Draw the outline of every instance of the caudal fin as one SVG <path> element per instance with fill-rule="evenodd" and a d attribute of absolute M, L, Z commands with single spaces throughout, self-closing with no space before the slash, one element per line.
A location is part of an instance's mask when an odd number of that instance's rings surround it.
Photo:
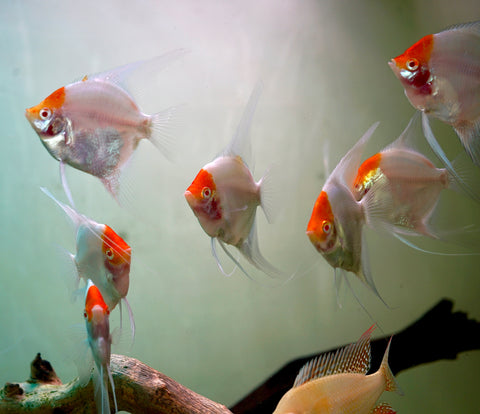
<path fill-rule="evenodd" d="M 179 124 L 179 116 L 182 105 L 178 106 L 173 106 L 155 114 L 151 115 L 151 133 L 149 137 L 151 142 L 158 148 L 167 159 L 171 160 L 175 155 L 175 141 L 174 136 Z"/>

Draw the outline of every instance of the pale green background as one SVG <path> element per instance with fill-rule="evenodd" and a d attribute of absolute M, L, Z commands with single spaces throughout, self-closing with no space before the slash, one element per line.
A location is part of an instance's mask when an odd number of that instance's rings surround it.
<path fill-rule="evenodd" d="M 191 52 L 154 78 L 144 78 L 143 92 L 135 96 L 147 114 L 180 103 L 187 103 L 177 133 L 176 158 L 170 163 L 148 142 L 141 143 L 131 177 L 136 197 L 122 210 L 95 178 L 69 168 L 67 174 L 79 210 L 98 221 L 107 223 L 128 240 L 134 250 L 129 298 L 137 323 L 137 340 L 129 353 L 201 394 L 227 405 L 234 403 L 290 359 L 354 341 L 372 324 L 348 290 L 342 291 L 343 308 L 337 308 L 331 267 L 313 249 L 304 232 L 315 200 L 325 180 L 323 163 L 326 141 L 330 142 L 329 157 L 331 168 L 375 120 L 382 121 L 368 148 L 370 154 L 382 148 L 403 130 L 414 111 L 386 62 L 424 35 L 442 30 L 448 25 L 480 18 L 480 3 L 476 1 L 275 1 L 4 1 L 0 3 L 0 111 L 2 149 L 0 153 L 0 383 L 26 380 L 29 363 L 37 352 L 50 361 L 65 383 L 76 376 L 71 340 L 77 335 L 72 325 L 82 323 L 82 303 L 70 303 L 55 245 L 74 249 L 73 231 L 63 214 L 38 188 L 44 185 L 64 201 L 58 175 L 58 165 L 45 150 L 23 115 L 25 108 L 38 103 L 52 91 L 84 75 L 164 53 L 175 48 L 187 48 Z M 267 259 L 291 273 L 300 268 L 301 275 L 278 287 L 253 271 L 262 283 L 253 283 L 238 271 L 228 279 L 219 272 L 210 252 L 210 242 L 184 200 L 183 193 L 201 167 L 214 158 L 231 139 L 254 84 L 260 77 L 265 84 L 251 131 L 258 180 L 271 163 L 279 164 L 280 200 L 277 220 L 270 226 L 259 209 L 259 243 Z M 379 291 L 393 309 L 389 310 L 369 291 L 351 278 L 356 293 L 387 334 L 404 328 L 443 297 L 453 298 L 456 308 L 480 320 L 480 276 L 478 256 L 439 257 L 416 252 L 393 239 L 367 233 L 372 267 Z M 397 377 L 406 396 L 384 395 L 400 413 L 479 413 L 480 352 L 463 353 L 458 360 L 437 362 L 406 371 Z M 443 201 L 449 206 L 448 219 L 478 215 L 478 206 L 451 192 Z M 444 141 L 459 149 L 454 133 L 447 128 Z M 393 341 L 391 353 L 401 353 Z M 124 343 L 117 352 L 126 352 Z"/>

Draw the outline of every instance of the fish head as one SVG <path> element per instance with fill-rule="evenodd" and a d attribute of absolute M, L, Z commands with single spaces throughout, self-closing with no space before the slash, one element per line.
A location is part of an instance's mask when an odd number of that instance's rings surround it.
<path fill-rule="evenodd" d="M 68 119 L 63 115 L 63 109 L 65 98 L 65 86 L 54 92 L 37 105 L 25 110 L 25 115 L 30 124 L 40 138 L 42 143 L 54 158 L 61 160 L 61 153 L 63 148 L 68 144 L 70 127 Z"/>
<path fill-rule="evenodd" d="M 110 352 L 111 340 L 109 324 L 109 317 L 110 311 L 104 300 L 100 291 L 91 280 L 88 280 L 85 300 L 84 319 L 85 319 L 88 336 L 88 341 L 91 347 L 95 362 L 100 365 L 106 364 L 110 359 Z"/>
<path fill-rule="evenodd" d="M 413 45 L 400 55 L 392 59 L 388 63 L 395 75 L 400 81 L 405 89 L 405 93 L 413 106 L 421 110 L 425 110 L 425 101 L 433 92 L 433 77 L 430 67 L 430 58 L 433 46 L 433 35 L 429 35 L 424 37 Z"/>
<path fill-rule="evenodd" d="M 216 237 L 218 232 L 219 224 L 221 223 L 222 215 L 222 211 L 219 198 L 217 192 L 217 187 L 212 174 L 205 169 L 201 169 L 191 184 L 184 193 L 185 198 L 188 204 L 199 221 L 202 227 L 207 234 L 212 237 Z"/>
<path fill-rule="evenodd" d="M 329 182 L 328 189 L 321 192 L 315 203 L 306 233 L 313 245 L 332 267 L 339 268 L 356 273 L 360 270 L 361 252 L 361 232 L 363 224 L 361 206 L 356 202 L 352 193 L 347 187 L 339 185 L 334 186 Z"/>
<path fill-rule="evenodd" d="M 106 318 L 108 318 L 110 312 L 108 307 L 106 304 L 100 291 L 94 283 L 90 280 L 88 280 L 87 288 L 85 298 L 85 302 L 84 317 L 87 325 L 99 325 L 104 323 Z"/>
<path fill-rule="evenodd" d="M 329 253 L 336 247 L 337 237 L 337 232 L 335 224 L 335 218 L 329 201 L 328 194 L 324 191 L 322 191 L 316 200 L 306 232 L 311 242 L 318 251 L 323 254 Z"/>
<path fill-rule="evenodd" d="M 129 277 L 131 262 L 131 247 L 111 228 L 106 224 L 102 236 L 102 251 L 104 258 L 104 266 L 112 277 L 112 282 L 120 298 L 126 297 L 129 287 Z"/>

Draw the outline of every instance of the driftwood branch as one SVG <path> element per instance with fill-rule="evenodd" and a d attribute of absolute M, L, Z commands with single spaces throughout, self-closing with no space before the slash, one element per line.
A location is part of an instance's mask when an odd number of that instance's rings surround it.
<path fill-rule="evenodd" d="M 287 364 L 271 377 L 233 407 L 231 411 L 224 406 L 199 395 L 179 384 L 173 380 L 133 358 L 120 355 L 111 355 L 111 367 L 116 389 L 116 395 L 119 409 L 133 413 L 192 414 L 202 413 L 219 414 L 261 414 L 273 412 L 279 400 L 292 385 L 299 370 L 308 360 L 325 352 L 297 359 Z M 418 365 L 443 359 L 455 359 L 460 352 L 480 349 L 480 323 L 470 319 L 462 312 L 453 312 L 453 303 L 448 300 L 443 300 L 417 321 L 394 336 L 389 362 L 394 374 Z M 31 365 L 31 377 L 25 383 L 15 384 L 7 383 L 0 393 L 0 413 L 75 413 L 96 412 L 92 380 L 83 388 L 76 379 L 66 385 L 61 383 L 50 364 L 38 355 Z M 372 341 L 372 370 L 377 370 L 385 350 L 387 337 Z"/>
<path fill-rule="evenodd" d="M 111 355 L 111 368 L 116 390 L 116 396 L 119 410 L 137 413 L 190 414 L 210 413 L 215 414 L 233 414 L 226 407 L 197 394 L 164 375 L 135 359 L 120 355 Z M 77 379 L 67 384 L 62 384 L 47 361 L 42 360 L 39 353 L 32 363 L 32 367 L 40 365 L 49 366 L 54 375 L 45 370 L 34 372 L 37 368 L 32 368 L 32 376 L 27 382 L 19 384 L 6 384 L 4 388 L 0 393 L 0 413 L 21 413 L 25 412 L 38 413 L 72 413 L 70 414 L 96 412 L 94 397 L 93 382 L 91 381 L 83 388 Z M 111 405 L 113 408 L 113 401 L 111 397 Z"/>

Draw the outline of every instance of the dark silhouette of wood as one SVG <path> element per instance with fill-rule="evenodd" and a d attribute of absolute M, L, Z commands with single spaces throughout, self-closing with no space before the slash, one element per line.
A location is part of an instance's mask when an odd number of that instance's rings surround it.
<path fill-rule="evenodd" d="M 435 306 L 414 323 L 403 330 L 394 334 L 389 357 L 389 364 L 392 371 L 395 375 L 402 371 L 422 364 L 444 359 L 455 359 L 460 352 L 480 349 L 480 323 L 467 317 L 467 313 L 459 312 L 453 312 L 453 302 L 447 299 L 443 299 Z M 282 396 L 291 388 L 300 368 L 311 359 L 320 355 L 334 351 L 334 349 L 297 359 L 288 363 L 245 397 L 230 408 L 236 414 L 257 414 L 272 413 Z M 371 372 L 375 372 L 380 365 L 390 336 L 376 339 L 371 342 Z"/>

